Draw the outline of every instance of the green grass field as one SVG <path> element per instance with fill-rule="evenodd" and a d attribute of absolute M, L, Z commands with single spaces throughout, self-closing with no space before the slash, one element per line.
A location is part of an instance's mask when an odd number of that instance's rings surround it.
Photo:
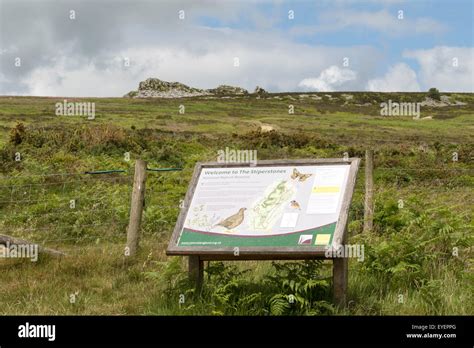
<path fill-rule="evenodd" d="M 423 93 L 351 93 L 355 97 L 347 102 L 341 93 L 321 93 L 304 95 L 275 93 L 259 100 L 252 95 L 234 98 L 144 99 L 109 98 L 83 99 L 97 103 L 94 121 L 82 116 L 55 116 L 55 104 L 65 98 L 0 97 L 0 233 L 21 238 L 66 252 L 69 256 L 59 259 L 42 255 L 39 261 L 0 259 L 0 314 L 128 314 L 161 315 L 331 315 L 474 314 L 472 263 L 474 160 L 474 94 L 448 94 L 451 98 L 468 104 L 438 108 L 422 108 L 421 116 L 433 119 L 415 120 L 411 117 L 380 117 L 380 101 L 422 101 Z M 331 264 L 327 262 L 297 262 L 243 261 L 206 264 L 205 287 L 198 295 L 187 280 L 186 259 L 166 256 L 165 251 L 196 162 L 216 160 L 218 150 L 226 148 L 257 150 L 258 159 L 317 158 L 350 156 L 363 157 L 366 149 L 375 149 L 375 213 L 373 233 L 363 233 L 364 169 L 359 171 L 349 222 L 349 242 L 365 244 L 365 261 L 350 260 L 348 304 L 346 308 L 336 308 L 331 302 Z M 147 159 L 149 168 L 182 167 L 183 172 L 149 173 L 140 252 L 133 260 L 124 255 L 132 185 L 134 159 Z M 83 171 L 126 169 L 126 173 L 85 176 Z M 271 126 L 275 131 L 261 132 L 259 126 Z M 294 105 L 294 114 L 289 114 L 289 105 Z M 185 106 L 184 114 L 179 113 L 180 104 Z"/>

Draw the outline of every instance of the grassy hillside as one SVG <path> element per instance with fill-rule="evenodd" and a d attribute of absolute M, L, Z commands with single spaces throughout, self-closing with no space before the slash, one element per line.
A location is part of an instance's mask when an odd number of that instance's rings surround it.
<path fill-rule="evenodd" d="M 206 314 L 221 315 L 244 314 L 473 314 L 472 240 L 474 227 L 473 220 L 474 94 L 447 94 L 454 100 L 462 101 L 467 105 L 438 108 L 421 107 L 421 116 L 433 119 L 415 120 L 410 117 L 380 117 L 380 101 L 422 101 L 425 95 L 417 93 L 350 93 L 351 99 L 342 93 L 292 94 L 274 94 L 258 99 L 252 95 L 242 97 L 166 99 L 87 98 L 96 103 L 94 121 L 80 116 L 55 116 L 55 102 L 63 102 L 63 98 L 0 97 L 0 233 L 23 238 L 67 252 L 68 256 L 60 260 L 43 255 L 39 261 L 0 259 L 0 314 Z M 226 148 L 257 150 L 259 159 L 342 157 L 345 151 L 351 156 L 363 157 L 366 148 L 376 149 L 375 172 L 376 205 L 374 234 L 362 234 L 364 170 L 360 170 L 350 215 L 349 242 L 365 244 L 365 262 L 350 259 L 349 303 L 346 309 L 336 308 L 331 304 L 330 262 L 213 262 L 206 266 L 206 284 L 201 294 L 195 294 L 186 277 L 186 259 L 166 257 L 165 251 L 196 161 L 216 160 L 217 150 Z M 124 256 L 134 161 L 138 158 L 147 160 L 150 167 L 183 167 L 183 172 L 149 173 L 140 253 L 134 260 Z M 128 172 L 102 175 L 84 175 L 85 170 L 123 169 Z M 273 126 L 274 132 L 260 132 L 261 125 Z M 289 304 L 289 295 L 295 295 L 296 300 Z M 288 112 L 290 104 L 294 106 L 294 115 Z M 180 104 L 185 106 L 184 114 L 179 113 Z"/>

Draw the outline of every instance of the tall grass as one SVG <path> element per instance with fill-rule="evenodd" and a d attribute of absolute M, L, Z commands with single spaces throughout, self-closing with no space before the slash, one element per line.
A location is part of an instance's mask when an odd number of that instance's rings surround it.
<path fill-rule="evenodd" d="M 282 100 L 250 100 L 211 101 L 190 99 L 183 118 L 176 113 L 177 101 L 100 100 L 104 110 L 102 116 L 92 123 L 71 119 L 62 121 L 44 114 L 51 100 L 29 99 L 24 103 L 0 98 L 0 135 L 0 231 L 65 251 L 69 256 L 60 260 L 42 257 L 39 262 L 0 260 L 0 314 L 73 314 L 280 315 L 469 314 L 473 314 L 472 243 L 473 232 L 472 201 L 474 146 L 467 133 L 472 124 L 472 104 L 455 111 L 448 109 L 442 112 L 448 116 L 424 125 L 405 119 L 381 120 L 370 106 L 362 109 L 352 104 L 341 107 L 336 101 L 316 103 L 305 99 L 291 101 L 302 114 L 288 116 L 288 96 L 282 96 Z M 204 289 L 198 294 L 187 280 L 185 258 L 167 258 L 164 253 L 196 162 L 214 160 L 219 148 L 256 149 L 259 159 L 325 157 L 362 156 L 369 143 L 376 148 L 375 174 L 376 188 L 375 230 L 372 234 L 363 234 L 363 173 L 361 169 L 350 213 L 349 242 L 365 245 L 365 261 L 350 260 L 348 307 L 336 308 L 331 301 L 331 267 L 329 262 L 213 262 L 206 268 Z M 148 175 L 141 250 L 133 261 L 123 256 L 134 160 L 138 158 L 147 160 L 150 167 L 183 167 L 183 172 L 159 174 Z M 86 170 L 123 169 L 128 173 L 94 177 L 81 174 Z M 369 94 L 356 94 L 353 104 L 380 97 Z M 273 125 L 277 131 L 262 132 L 257 129 L 258 121 Z M 73 210 L 69 206 L 71 198 L 77 203 Z M 453 152 L 458 153 L 458 161 L 452 162 Z M 15 153 L 21 153 L 21 161 L 15 161 Z M 125 161 L 125 152 L 130 153 L 131 161 Z M 385 141 L 372 142 L 371 137 Z"/>

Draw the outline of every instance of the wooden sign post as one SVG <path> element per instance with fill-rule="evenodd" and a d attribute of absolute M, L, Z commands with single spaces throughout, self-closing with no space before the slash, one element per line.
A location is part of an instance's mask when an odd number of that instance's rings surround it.
<path fill-rule="evenodd" d="M 203 281 L 203 261 L 224 260 L 284 260 L 333 259 L 333 293 L 336 304 L 344 305 L 347 286 L 348 261 L 346 257 L 337 257 L 335 251 L 343 247 L 347 239 L 347 229 L 348 215 L 360 160 L 356 158 L 343 159 L 309 159 L 260 161 L 255 165 L 239 163 L 197 163 L 182 208 L 167 250 L 167 255 L 189 255 L 189 274 L 199 288 Z"/>

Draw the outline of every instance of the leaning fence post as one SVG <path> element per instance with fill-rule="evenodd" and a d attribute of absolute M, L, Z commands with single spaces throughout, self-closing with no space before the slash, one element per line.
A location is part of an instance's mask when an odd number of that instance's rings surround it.
<path fill-rule="evenodd" d="M 135 255 L 138 247 L 140 236 L 140 227 L 143 209 L 144 205 L 145 187 L 147 173 L 146 168 L 148 163 L 142 160 L 137 160 L 135 164 L 135 170 L 133 188 L 131 200 L 130 217 L 127 233 L 127 238 L 126 255 L 131 256 Z"/>
<path fill-rule="evenodd" d="M 373 160 L 374 158 L 374 150 L 366 150 L 365 157 L 365 193 L 364 216 L 364 232 L 372 232 L 373 228 L 374 202 L 374 196 L 373 198 L 374 190 L 373 174 L 374 164 Z"/>

